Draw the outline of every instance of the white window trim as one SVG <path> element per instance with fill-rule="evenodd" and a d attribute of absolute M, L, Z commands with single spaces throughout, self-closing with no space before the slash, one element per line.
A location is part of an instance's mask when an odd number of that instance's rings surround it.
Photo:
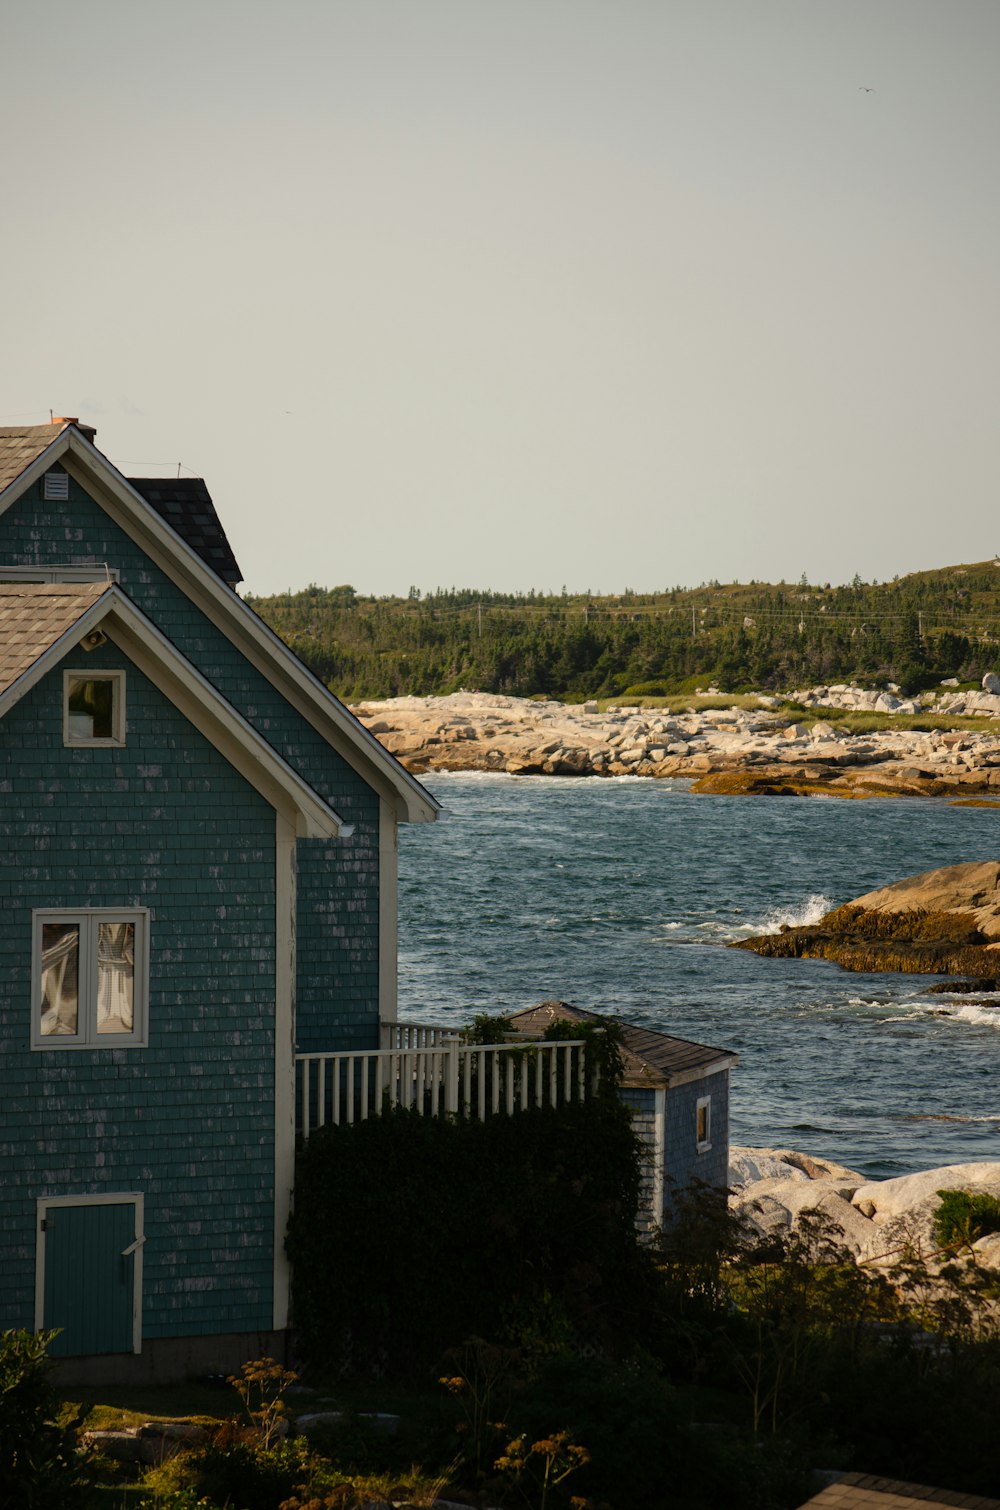
<path fill-rule="evenodd" d="M 134 1192 L 36 1198 L 35 1320 L 35 1331 L 44 1330 L 45 1263 L 46 1215 L 51 1208 L 87 1205 L 133 1205 L 135 1210 L 134 1240 L 127 1251 L 134 1253 L 133 1296 L 133 1353 L 141 1353 L 142 1341 L 143 1250 L 146 1239 L 144 1229 L 144 1194 Z"/>
<path fill-rule="evenodd" d="M 118 582 L 120 574 L 117 568 L 113 569 L 102 563 L 90 565 L 18 566 L 0 565 L 0 582 L 35 584 L 40 583 L 66 583 Z"/>
<path fill-rule="evenodd" d="M 696 1130 L 697 1150 L 698 1154 L 710 1151 L 712 1147 L 711 1134 L 712 1108 L 712 1096 L 698 1098 L 696 1106 Z M 702 1111 L 704 1111 L 707 1136 L 704 1140 L 697 1140 L 697 1133 Z"/>
<path fill-rule="evenodd" d="M 32 912 L 31 1006 L 31 1046 L 33 1050 L 48 1051 L 83 1049 L 139 1048 L 148 1046 L 149 908 L 38 909 Z M 41 1030 L 42 929 L 45 923 L 78 923 L 80 927 L 78 1034 L 44 1034 Z M 92 960 L 99 922 L 121 922 L 135 924 L 133 975 L 133 1030 L 128 1033 L 97 1033 L 96 964 Z"/>
<path fill-rule="evenodd" d="M 95 670 L 91 668 L 68 668 L 64 670 L 63 685 L 63 746 L 76 748 L 123 747 L 126 741 L 126 710 L 125 706 L 126 674 L 124 670 Z M 112 737 L 86 738 L 71 735 L 70 727 L 69 699 L 71 682 L 75 679 L 90 680 L 105 680 L 113 682 L 113 704 L 112 719 L 113 733 Z"/>

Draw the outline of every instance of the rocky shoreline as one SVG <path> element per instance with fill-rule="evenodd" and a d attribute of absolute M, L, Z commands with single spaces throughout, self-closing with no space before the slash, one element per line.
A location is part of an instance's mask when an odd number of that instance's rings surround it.
<path fill-rule="evenodd" d="M 806 724 L 776 698 L 760 697 L 757 708 L 713 707 L 674 713 L 629 706 L 600 712 L 596 703 L 572 705 L 471 692 L 365 702 L 352 709 L 369 730 L 416 775 L 432 771 L 492 771 L 518 775 L 625 776 L 691 779 L 694 791 L 761 795 L 930 796 L 955 800 L 1000 799 L 1000 694 L 985 692 L 945 694 L 933 704 L 944 715 L 996 718 L 996 732 L 887 729 L 855 734 L 833 720 Z M 903 714 L 921 710 L 892 694 L 833 687 L 794 694 L 801 704 Z"/>
<path fill-rule="evenodd" d="M 804 1211 L 817 1211 L 859 1263 L 891 1266 L 907 1251 L 934 1260 L 940 1248 L 934 1236 L 933 1221 L 942 1190 L 967 1190 L 1000 1198 L 1000 1163 L 987 1161 L 951 1165 L 877 1181 L 830 1161 L 791 1150 L 732 1146 L 730 1153 L 730 1203 L 761 1235 L 795 1227 Z M 991 1268 L 1000 1265 L 1000 1232 L 977 1239 L 971 1246 L 978 1264 Z"/>

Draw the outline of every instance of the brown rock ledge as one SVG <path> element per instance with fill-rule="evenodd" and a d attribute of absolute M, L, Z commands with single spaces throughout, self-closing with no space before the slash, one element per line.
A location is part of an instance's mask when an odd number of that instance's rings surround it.
<path fill-rule="evenodd" d="M 816 923 L 739 941 L 729 947 L 744 948 L 767 957 L 831 959 L 850 971 L 952 974 L 976 977 L 983 982 L 1000 978 L 1000 862 L 983 860 L 925 872 L 864 895 L 828 913 Z"/>

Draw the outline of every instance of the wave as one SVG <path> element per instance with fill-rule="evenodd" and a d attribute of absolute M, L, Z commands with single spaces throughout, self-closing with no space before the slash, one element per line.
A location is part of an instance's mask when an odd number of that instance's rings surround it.
<path fill-rule="evenodd" d="M 1000 1122 L 1000 1114 L 984 1114 L 976 1115 L 941 1113 L 901 1113 L 895 1115 L 895 1120 L 905 1122 L 928 1122 L 974 1124 L 990 1124 Z"/>
<path fill-rule="evenodd" d="M 959 1020 L 979 1026 L 988 1026 L 995 1029 L 1000 1028 L 1000 1009 L 991 1005 L 982 1005 L 969 1004 L 952 1010 L 949 1015 Z"/>
<path fill-rule="evenodd" d="M 778 933 L 783 926 L 793 927 L 816 922 L 833 906 L 831 899 L 822 894 L 813 894 L 800 904 L 772 910 L 762 919 L 742 920 L 742 909 L 735 907 L 714 912 L 694 911 L 686 918 L 662 921 L 659 926 L 665 932 L 687 934 L 691 940 L 704 939 L 706 935 L 725 943 L 741 938 Z"/>
<path fill-rule="evenodd" d="M 769 913 L 759 923 L 752 925 L 752 932 L 764 934 L 775 934 L 781 931 L 782 927 L 797 927 L 817 923 L 833 906 L 832 899 L 822 894 L 814 893 L 799 905 L 776 909 Z"/>

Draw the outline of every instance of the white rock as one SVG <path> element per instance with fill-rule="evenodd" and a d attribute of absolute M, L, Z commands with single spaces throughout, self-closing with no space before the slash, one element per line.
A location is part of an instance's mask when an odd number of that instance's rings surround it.
<path fill-rule="evenodd" d="M 1000 694 L 1000 677 L 994 673 L 988 672 L 983 676 L 981 685 L 985 692 L 995 695 Z"/>
<path fill-rule="evenodd" d="M 979 1263 L 986 1267 L 993 1268 L 1000 1268 L 1000 1233 L 992 1233 L 977 1240 L 973 1245 Z"/>
<path fill-rule="evenodd" d="M 739 1188 L 764 1180 L 776 1179 L 793 1180 L 807 1180 L 808 1176 L 803 1170 L 795 1167 L 780 1159 L 772 1150 L 734 1148 L 730 1152 L 728 1182 L 731 1187 Z"/>
<path fill-rule="evenodd" d="M 877 1223 L 897 1222 L 915 1214 L 922 1219 L 928 1208 L 937 1211 L 939 1190 L 982 1190 L 1000 1197 L 1000 1163 L 983 1162 L 974 1164 L 945 1164 L 939 1169 L 925 1169 L 915 1175 L 900 1175 L 895 1179 L 875 1179 L 857 1187 L 852 1196 L 854 1206 Z"/>

